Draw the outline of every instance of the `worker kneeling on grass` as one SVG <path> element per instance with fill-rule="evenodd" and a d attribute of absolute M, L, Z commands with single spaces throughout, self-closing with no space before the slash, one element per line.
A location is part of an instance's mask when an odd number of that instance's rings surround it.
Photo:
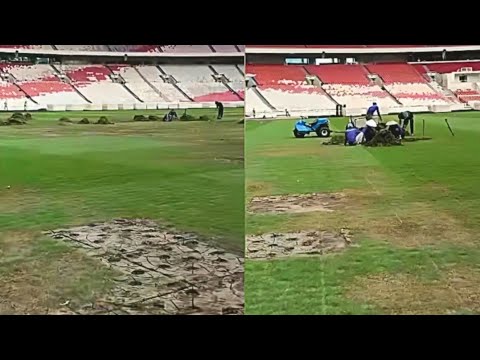
<path fill-rule="evenodd" d="M 396 121 L 390 121 L 385 124 L 390 132 L 398 139 L 403 139 L 405 136 L 405 129 L 400 126 Z"/>
<path fill-rule="evenodd" d="M 365 127 L 361 128 L 356 128 L 351 124 L 347 125 L 347 128 L 345 132 L 345 145 L 353 146 L 367 142 L 371 140 L 375 136 L 376 132 L 375 128 L 378 126 L 374 120 L 368 120 Z"/>

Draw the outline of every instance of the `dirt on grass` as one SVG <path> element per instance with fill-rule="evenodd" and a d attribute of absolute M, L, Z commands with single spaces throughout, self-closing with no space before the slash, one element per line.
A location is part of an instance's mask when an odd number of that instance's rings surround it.
<path fill-rule="evenodd" d="M 284 195 L 257 197 L 252 198 L 248 206 L 248 211 L 252 213 L 302 213 L 318 211 L 332 212 L 346 202 L 344 193 L 310 193 L 312 194 Z"/>
<path fill-rule="evenodd" d="M 18 213 L 24 211 L 41 204 L 41 196 L 36 192 L 32 190 L 14 186 L 15 187 L 6 186 L 0 190 L 0 213 Z"/>
<path fill-rule="evenodd" d="M 343 229 L 337 233 L 325 231 L 298 232 L 294 233 L 272 233 L 260 235 L 247 236 L 247 245 L 246 256 L 251 259 L 267 259 L 291 256 L 312 255 L 321 255 L 342 250 L 352 243 L 349 229 Z"/>
<path fill-rule="evenodd" d="M 353 301 L 372 304 L 384 314 L 435 314 L 480 313 L 480 289 L 478 285 L 480 281 L 480 274 L 477 270 L 461 268 L 463 269 L 452 269 L 443 273 L 438 280 L 428 282 L 410 274 L 388 274 L 374 275 L 355 280 L 346 293 L 347 297 Z"/>
<path fill-rule="evenodd" d="M 118 219 L 111 222 L 90 224 L 86 226 L 56 230 L 48 233 L 51 237 L 76 245 L 89 256 L 99 259 L 104 265 L 121 274 L 115 279 L 116 285 L 108 295 L 91 303 L 69 308 L 73 313 L 80 314 L 243 314 L 243 258 L 202 241 L 196 234 L 179 232 L 161 227 L 153 221 L 138 219 L 134 220 Z"/>
<path fill-rule="evenodd" d="M 7 249 L 6 254 L 10 254 L 3 264 L 0 261 L 0 271 L 4 272 L 0 275 L 0 314 L 6 315 L 10 314 L 15 315 L 68 313 L 75 313 L 66 306 L 71 303 L 80 303 L 89 299 L 94 298 L 108 288 L 107 273 L 102 270 L 102 266 L 91 259 L 86 258 L 83 254 L 73 251 L 66 251 L 60 254 L 49 256 L 45 253 L 40 257 L 31 256 L 31 247 L 25 246 L 13 253 Z M 31 245 L 32 238 L 25 241 Z M 26 261 L 19 260 L 26 257 Z M 22 238 L 14 237 L 18 240 Z"/>
<path fill-rule="evenodd" d="M 265 182 L 251 181 L 247 181 L 247 195 L 252 196 L 257 196 L 264 193 L 269 193 L 267 192 L 271 191 L 272 185 L 271 183 Z"/>
<path fill-rule="evenodd" d="M 258 214 L 291 214 L 295 216 L 283 219 L 276 231 L 280 232 L 301 231 L 305 229 L 314 229 L 311 224 L 318 224 L 320 229 L 332 231 L 347 227 L 360 237 L 364 237 L 382 241 L 387 241 L 396 247 L 411 248 L 442 244 L 461 244 L 465 246 L 478 246 L 478 237 L 476 231 L 468 226 L 460 214 L 440 208 L 433 202 L 413 201 L 409 202 L 378 192 L 365 193 L 354 189 L 346 189 L 340 193 L 323 193 L 315 194 L 254 197 L 248 205 L 248 212 Z M 448 195 L 448 189 L 436 185 L 434 189 L 438 194 L 440 190 Z M 431 183 L 427 187 L 434 187 Z M 320 216 L 317 212 L 324 212 Z"/>
<path fill-rule="evenodd" d="M 433 204 L 415 202 L 406 207 L 390 210 L 383 219 L 373 219 L 369 221 L 369 225 L 367 230 L 371 237 L 383 240 L 387 240 L 395 246 L 406 248 L 420 247 L 430 245 L 437 245 L 440 243 L 447 243 L 459 245 L 473 246 L 478 245 L 478 237 L 475 231 L 466 227 L 462 219 L 444 210 L 438 209 Z"/>

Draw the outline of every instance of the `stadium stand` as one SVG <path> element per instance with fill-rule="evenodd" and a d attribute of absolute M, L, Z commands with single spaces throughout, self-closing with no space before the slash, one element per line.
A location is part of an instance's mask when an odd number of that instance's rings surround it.
<path fill-rule="evenodd" d="M 49 50 L 42 54 L 21 53 L 11 61 L 0 61 L 0 108 L 18 111 L 26 107 L 30 109 L 69 110 L 88 110 L 142 108 L 150 109 L 172 107 L 212 107 L 215 101 L 222 101 L 226 107 L 243 105 L 244 91 L 243 71 L 240 67 L 242 62 L 242 48 L 237 45 L 0 45 L 0 49 L 40 49 Z M 157 53 L 163 65 L 137 65 L 138 61 L 133 60 L 131 64 L 117 63 L 112 65 L 105 54 L 95 54 L 92 52 L 116 52 L 123 58 L 123 52 L 144 52 Z M 238 52 L 237 58 L 228 57 L 229 64 L 235 58 L 239 65 L 228 65 L 218 64 L 221 57 L 215 56 L 215 68 L 205 62 L 205 54 L 224 53 Z M 178 54 L 195 53 L 200 55 L 201 60 L 181 58 L 184 65 L 175 65 Z M 49 54 L 56 51 L 62 52 L 62 58 L 48 59 Z M 157 54 L 153 54 L 148 57 L 155 60 Z M 201 61 L 203 65 L 193 65 Z M 4 52 L 11 55 L 11 50 Z M 72 52 L 71 56 L 64 52 Z"/>
<path fill-rule="evenodd" d="M 245 46 L 241 45 L 0 45 L 0 48 L 11 49 L 35 49 L 67 51 L 100 51 L 123 52 L 156 52 L 179 53 L 197 53 L 228 52 L 245 52 Z"/>
<path fill-rule="evenodd" d="M 368 77 L 368 73 L 364 67 L 360 65 L 340 65 L 334 64 L 332 65 L 310 65 L 305 67 L 310 74 L 315 75 L 324 83 L 344 84 L 355 85 L 370 85 L 370 80 Z"/>
<path fill-rule="evenodd" d="M 258 90 L 261 96 L 274 108 L 280 111 L 304 111 L 316 109 L 334 109 L 336 106 L 335 102 L 329 98 L 323 89 L 317 86 L 306 84 L 307 73 L 303 66 L 289 65 L 247 65 L 246 73 L 254 75 Z M 247 100 L 248 107 L 253 110 Z"/>
<path fill-rule="evenodd" d="M 187 96 L 195 101 L 215 101 L 216 98 L 219 101 L 243 101 L 234 91 L 230 91 L 226 85 L 219 81 L 216 81 L 214 77 L 215 73 L 211 67 L 204 65 L 163 65 L 159 67 L 166 75 L 172 76 L 176 83 L 176 84 Z"/>
<path fill-rule="evenodd" d="M 246 90 L 245 97 L 245 104 L 247 108 L 246 113 L 252 117 L 254 110 L 257 118 L 258 117 L 268 116 L 274 112 L 272 108 L 265 102 L 261 99 L 255 89 L 251 88 Z"/>
<path fill-rule="evenodd" d="M 442 74 L 447 73 L 451 73 L 459 71 L 463 68 L 472 68 L 473 71 L 480 71 L 480 62 L 470 61 L 472 62 L 451 62 L 433 63 L 425 64 L 424 66 L 428 71 L 435 72 Z"/>
<path fill-rule="evenodd" d="M 0 48 L 15 49 L 36 49 L 49 50 L 53 50 L 53 49 L 52 45 L 0 45 Z"/>
<path fill-rule="evenodd" d="M 131 91 L 138 96 L 139 99 L 144 102 L 152 102 L 163 101 L 168 102 L 168 98 L 164 97 L 160 91 L 153 85 L 144 78 L 138 70 L 134 67 L 126 65 L 110 65 L 108 66 L 112 71 L 113 73 L 119 75 L 125 83 L 125 86 Z"/>
<path fill-rule="evenodd" d="M 34 103 L 41 104 L 82 104 L 86 103 L 85 99 L 78 95 L 74 88 L 69 84 L 61 81 L 54 69 L 50 65 L 40 64 L 35 65 L 29 64 L 20 65 L 16 64 L 2 64 L 1 69 L 3 73 L 10 74 L 15 81 L 16 86 L 24 93 L 23 98 L 29 96 Z"/>
<path fill-rule="evenodd" d="M 470 72 L 480 71 L 480 62 L 462 62 L 450 63 L 437 63 L 420 64 L 398 63 L 354 64 L 293 65 L 273 64 L 247 64 L 247 75 L 252 75 L 256 83 L 258 93 L 249 90 L 246 107 L 248 113 L 254 109 L 250 103 L 266 112 L 276 111 L 280 114 L 286 109 L 291 111 L 310 110 L 318 114 L 329 114 L 334 104 L 344 105 L 347 113 L 361 114 L 373 102 L 378 102 L 387 111 L 401 111 L 406 108 L 426 111 L 430 108 L 447 111 L 465 109 L 465 104 L 480 100 L 480 74 L 468 83 L 450 77 Z M 265 102 L 274 109 L 265 107 Z M 434 72 L 443 75 L 435 77 Z"/>
<path fill-rule="evenodd" d="M 109 49 L 107 45 L 55 45 L 58 50 L 79 51 L 109 51 Z"/>
<path fill-rule="evenodd" d="M 368 77 L 368 71 L 361 65 L 340 65 L 335 64 L 331 65 L 312 65 L 304 67 L 310 74 L 318 77 L 322 84 L 323 89 L 338 103 L 349 108 L 365 108 L 374 101 L 381 100 L 385 106 L 398 106 L 398 103 L 386 92 L 378 85 L 374 84 Z"/>
<path fill-rule="evenodd" d="M 127 91 L 125 87 L 119 83 L 113 82 L 111 77 L 112 73 L 106 66 L 98 65 L 62 65 L 58 68 L 72 81 L 72 85 L 76 87 L 82 95 L 92 103 L 106 104 L 125 103 L 133 103 L 138 102 L 137 98 Z"/>
<path fill-rule="evenodd" d="M 212 68 L 217 74 L 224 75 L 228 81 L 229 86 L 238 93 L 244 91 L 245 83 L 244 74 L 241 73 L 239 69 L 236 65 L 213 65 Z"/>
<path fill-rule="evenodd" d="M 442 94 L 437 91 L 430 85 L 422 74 L 418 72 L 414 66 L 406 63 L 391 63 L 387 64 L 380 64 L 366 65 L 367 70 L 371 73 L 380 76 L 388 92 L 394 96 L 402 105 L 409 106 L 447 105 L 449 105 L 452 101 Z"/>
<path fill-rule="evenodd" d="M 148 80 L 148 81 L 162 96 L 167 102 L 187 102 L 192 101 L 176 87 L 172 84 L 168 83 L 163 80 L 162 74 L 157 66 L 142 65 L 136 67 L 143 78 Z"/>
<path fill-rule="evenodd" d="M 0 105 L 2 110 L 23 109 L 26 101 L 27 101 L 27 104 L 31 106 L 33 103 L 27 99 L 26 95 L 16 86 L 10 83 L 0 80 L 0 98 L 1 102 Z"/>

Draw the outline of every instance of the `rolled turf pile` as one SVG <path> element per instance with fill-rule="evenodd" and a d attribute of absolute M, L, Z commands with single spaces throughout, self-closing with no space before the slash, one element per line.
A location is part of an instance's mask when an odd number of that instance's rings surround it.
<path fill-rule="evenodd" d="M 11 117 L 7 119 L 2 121 L 1 124 L 2 125 L 8 126 L 9 125 L 23 125 L 27 123 L 27 119 L 25 119 L 25 116 L 21 113 L 14 113 Z"/>
<path fill-rule="evenodd" d="M 97 124 L 106 125 L 110 124 L 114 124 L 114 122 L 110 121 L 107 117 L 103 116 L 101 117 L 100 117 L 96 123 Z"/>
<path fill-rule="evenodd" d="M 387 146 L 391 146 L 402 145 L 402 144 L 401 140 L 397 139 L 388 129 L 384 128 L 383 128 L 379 130 L 378 130 L 374 137 L 368 142 L 364 144 L 365 146 L 374 147 Z"/>

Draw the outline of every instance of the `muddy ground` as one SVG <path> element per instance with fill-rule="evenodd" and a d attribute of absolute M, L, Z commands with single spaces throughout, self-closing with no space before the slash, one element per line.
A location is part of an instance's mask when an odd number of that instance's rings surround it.
<path fill-rule="evenodd" d="M 351 244 L 350 232 L 346 228 L 336 233 L 325 231 L 315 231 L 277 234 L 273 233 L 260 235 L 247 236 L 247 247 L 246 256 L 251 259 L 267 259 L 291 256 L 310 255 L 321 255 L 342 250 Z"/>
<path fill-rule="evenodd" d="M 283 195 L 256 197 L 252 198 L 248 206 L 248 211 L 252 213 L 300 213 L 318 211 L 332 212 L 345 202 L 345 195 L 341 193 L 313 193 L 311 194 Z"/>
<path fill-rule="evenodd" d="M 114 279 L 116 284 L 109 295 L 92 303 L 86 304 L 66 304 L 64 313 L 85 314 L 242 314 L 244 306 L 244 292 L 243 287 L 244 261 L 243 257 L 227 252 L 213 245 L 200 240 L 197 235 L 190 233 L 181 233 L 164 228 L 149 220 L 134 220 L 118 219 L 111 222 L 93 223 L 86 226 L 50 231 L 46 234 L 56 239 L 62 240 L 79 247 L 90 256 L 97 258 L 113 270 L 118 272 L 119 276 Z"/>

